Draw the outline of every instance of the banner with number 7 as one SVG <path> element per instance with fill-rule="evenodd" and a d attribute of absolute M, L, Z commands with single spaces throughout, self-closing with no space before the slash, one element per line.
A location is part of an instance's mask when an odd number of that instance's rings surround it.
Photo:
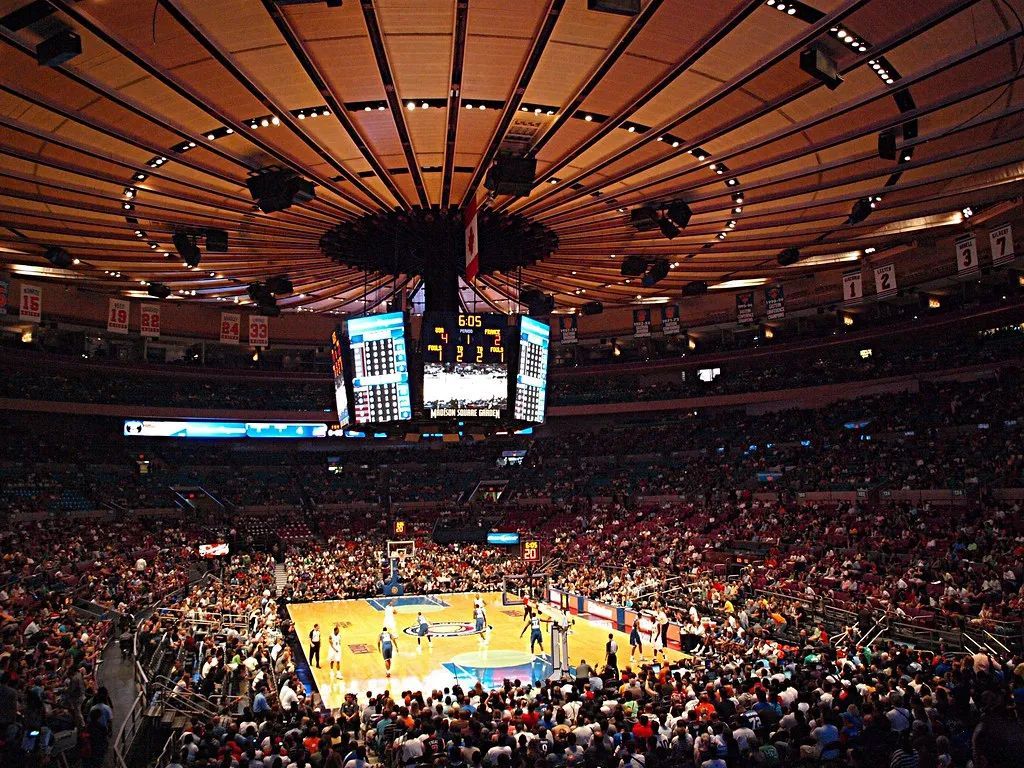
<path fill-rule="evenodd" d="M 1011 225 L 1007 224 L 991 230 L 989 234 L 993 266 L 997 266 L 1008 263 L 1014 260 L 1015 256 L 1012 229 Z"/>

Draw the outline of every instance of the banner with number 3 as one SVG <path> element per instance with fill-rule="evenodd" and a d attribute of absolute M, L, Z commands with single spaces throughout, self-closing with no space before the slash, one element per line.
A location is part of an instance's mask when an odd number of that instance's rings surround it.
<path fill-rule="evenodd" d="M 957 270 L 958 274 L 970 274 L 978 271 L 978 259 L 977 238 L 972 234 L 961 236 L 955 241 L 955 245 L 957 264 Z"/>

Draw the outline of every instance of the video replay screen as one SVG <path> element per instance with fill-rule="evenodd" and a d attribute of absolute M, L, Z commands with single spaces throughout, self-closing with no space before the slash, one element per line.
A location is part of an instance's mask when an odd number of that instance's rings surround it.
<path fill-rule="evenodd" d="M 424 315 L 422 338 L 424 365 L 423 391 L 424 407 L 430 418 L 502 418 L 508 409 L 508 369 L 505 343 L 508 327 L 507 316 L 495 313 L 470 314 L 454 313 L 428 313 Z"/>

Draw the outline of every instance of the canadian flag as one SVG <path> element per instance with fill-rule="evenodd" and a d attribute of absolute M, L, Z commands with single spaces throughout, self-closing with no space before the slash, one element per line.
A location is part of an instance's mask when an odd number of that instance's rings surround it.
<path fill-rule="evenodd" d="M 464 212 L 465 234 L 465 278 L 467 282 L 472 282 L 477 275 L 479 266 L 478 216 L 478 203 L 475 196 L 470 201 Z"/>

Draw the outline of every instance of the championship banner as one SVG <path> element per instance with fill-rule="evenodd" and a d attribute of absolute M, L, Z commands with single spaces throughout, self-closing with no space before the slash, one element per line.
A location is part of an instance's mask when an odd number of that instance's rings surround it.
<path fill-rule="evenodd" d="M 155 338 L 160 336 L 160 306 L 156 304 L 147 304 L 143 303 L 140 308 L 140 336 Z"/>
<path fill-rule="evenodd" d="M 974 234 L 967 234 L 956 239 L 955 246 L 957 269 L 958 274 L 970 274 L 975 273 L 979 270 L 978 260 L 977 239 Z"/>
<path fill-rule="evenodd" d="M 8 311 L 9 291 L 9 282 L 4 278 L 0 278 L 0 315 L 6 315 Z"/>
<path fill-rule="evenodd" d="M 736 309 L 737 323 L 744 324 L 754 323 L 754 294 L 751 290 L 746 292 L 741 292 L 736 294 Z"/>
<path fill-rule="evenodd" d="M 129 321 L 129 303 L 127 300 L 111 298 L 109 304 L 107 330 L 109 332 L 121 334 L 127 334 Z"/>
<path fill-rule="evenodd" d="M 844 274 L 842 278 L 843 301 L 847 304 L 859 303 L 863 298 L 863 276 L 860 270 Z"/>
<path fill-rule="evenodd" d="M 647 308 L 633 309 L 633 317 L 634 337 L 639 338 L 643 338 L 650 337 L 651 333 L 651 310 Z"/>
<path fill-rule="evenodd" d="M 259 347 L 267 347 L 269 343 L 269 335 L 268 316 L 252 315 L 249 318 L 249 342 L 250 346 Z"/>
<path fill-rule="evenodd" d="M 578 342 L 577 331 L 577 315 L 562 315 L 558 317 L 559 339 L 562 344 L 574 344 Z"/>
<path fill-rule="evenodd" d="M 766 286 L 764 290 L 765 296 L 766 314 L 767 320 L 777 320 L 785 318 L 785 303 L 784 290 L 782 285 L 773 285 L 771 286 Z"/>
<path fill-rule="evenodd" d="M 478 204 L 475 196 L 470 201 L 464 213 L 465 235 L 465 278 L 467 282 L 472 282 L 477 275 L 479 266 L 478 213 Z"/>
<path fill-rule="evenodd" d="M 1013 261 L 1015 257 L 1013 237 L 1012 229 L 1011 225 L 1007 224 L 991 230 L 989 234 L 993 266 L 999 266 Z"/>
<path fill-rule="evenodd" d="M 221 314 L 220 342 L 225 343 L 238 344 L 240 341 L 240 322 L 241 316 L 237 313 L 225 313 Z"/>
<path fill-rule="evenodd" d="M 679 306 L 675 304 L 670 304 L 661 306 L 661 327 L 663 335 L 677 335 L 681 333 L 680 314 Z"/>
<path fill-rule="evenodd" d="M 897 294 L 897 283 L 894 263 L 874 268 L 874 278 L 875 282 L 876 298 L 885 298 Z"/>
<path fill-rule="evenodd" d="M 32 286 L 22 284 L 19 307 L 19 319 L 24 321 L 37 322 L 41 322 L 41 314 L 42 292 L 40 287 Z"/>

